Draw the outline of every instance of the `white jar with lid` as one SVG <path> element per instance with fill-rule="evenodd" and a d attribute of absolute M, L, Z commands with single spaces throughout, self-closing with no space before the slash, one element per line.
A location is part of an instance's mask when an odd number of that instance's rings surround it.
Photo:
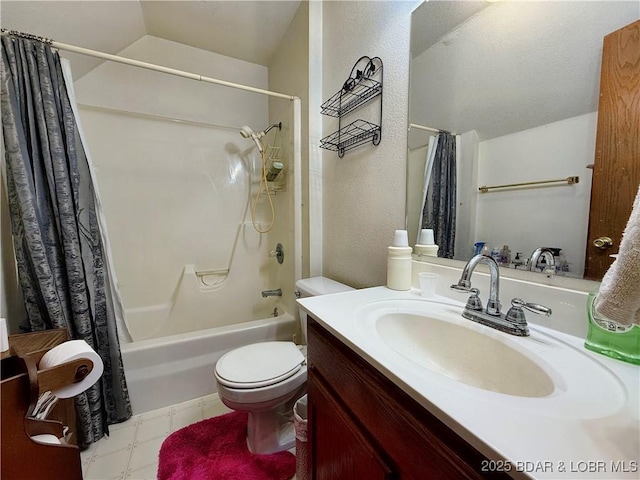
<path fill-rule="evenodd" d="M 408 246 L 407 230 L 396 230 L 395 232 L 393 245 L 388 247 L 387 274 L 387 287 L 394 290 L 410 290 L 412 277 L 412 248 Z"/>
<path fill-rule="evenodd" d="M 434 233 L 433 229 L 421 229 L 418 241 L 415 246 L 415 253 L 420 257 L 426 256 L 430 256 L 437 257 L 439 247 L 434 242 Z"/>

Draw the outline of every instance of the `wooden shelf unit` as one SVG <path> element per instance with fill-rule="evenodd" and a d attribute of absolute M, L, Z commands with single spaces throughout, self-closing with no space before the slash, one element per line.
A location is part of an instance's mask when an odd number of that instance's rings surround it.
<path fill-rule="evenodd" d="M 24 334 L 9 336 L 10 351 L 1 354 L 1 437 L 0 444 L 2 478 L 29 480 L 82 480 L 82 474 L 80 454 L 75 433 L 76 425 L 75 411 L 73 398 L 60 399 L 44 421 L 29 417 L 41 392 L 77 381 L 76 373 L 77 363 L 66 363 L 47 370 L 37 371 L 37 365 L 47 351 L 68 340 L 67 332 L 64 328 Z M 42 434 L 50 434 L 66 440 L 60 444 L 43 444 L 35 441 L 30 437 Z M 65 426 L 69 428 L 65 437 L 63 432 Z"/>

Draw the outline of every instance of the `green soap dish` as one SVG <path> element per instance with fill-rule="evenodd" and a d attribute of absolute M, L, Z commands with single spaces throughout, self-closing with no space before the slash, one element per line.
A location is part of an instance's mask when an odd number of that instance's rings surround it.
<path fill-rule="evenodd" d="M 598 314 L 595 310 L 594 305 L 596 294 L 590 292 L 587 299 L 588 327 L 588 333 L 585 342 L 585 348 L 610 357 L 629 363 L 636 365 L 640 365 L 640 326 L 636 324 L 629 326 L 624 326 Z"/>

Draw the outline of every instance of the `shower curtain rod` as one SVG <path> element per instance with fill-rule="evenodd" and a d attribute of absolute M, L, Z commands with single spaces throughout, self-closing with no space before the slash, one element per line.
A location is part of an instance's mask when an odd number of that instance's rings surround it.
<path fill-rule="evenodd" d="M 213 78 L 193 73 L 153 64 L 89 49 L 59 42 L 43 37 L 36 36 L 31 34 L 13 30 L 2 29 L 1 36 L 15 36 L 40 41 L 58 49 L 95 57 L 124 64 L 190 79 L 229 87 L 293 101 L 297 97 L 239 84 Z"/>
<path fill-rule="evenodd" d="M 429 127 L 411 123 L 408 128 L 409 131 L 413 128 L 426 131 L 437 133 L 448 133 L 452 135 L 456 135 L 455 133 L 440 129 Z"/>

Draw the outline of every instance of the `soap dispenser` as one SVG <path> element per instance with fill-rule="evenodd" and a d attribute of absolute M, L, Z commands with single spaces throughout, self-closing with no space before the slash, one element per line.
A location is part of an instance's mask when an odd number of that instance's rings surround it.
<path fill-rule="evenodd" d="M 412 249 L 408 244 L 408 236 L 406 230 L 396 230 L 394 236 L 394 240 L 392 245 L 388 247 L 387 276 L 387 287 L 394 290 L 410 290 L 412 277 Z"/>

